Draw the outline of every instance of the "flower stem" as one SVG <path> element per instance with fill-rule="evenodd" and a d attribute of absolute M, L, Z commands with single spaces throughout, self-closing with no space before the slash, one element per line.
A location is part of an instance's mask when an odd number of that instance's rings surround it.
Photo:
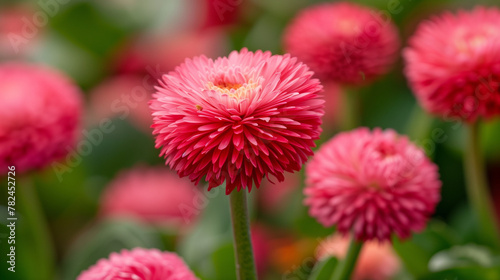
<path fill-rule="evenodd" d="M 354 270 L 359 254 L 362 248 L 363 242 L 356 241 L 354 238 L 352 238 L 347 254 L 344 259 L 340 262 L 339 266 L 335 270 L 333 276 L 330 280 L 351 280 L 351 275 Z"/>
<path fill-rule="evenodd" d="M 483 160 L 481 156 L 479 140 L 479 124 L 477 122 L 468 126 L 468 140 L 464 163 L 467 183 L 467 189 L 470 202 L 477 216 L 482 235 L 488 243 L 498 249 L 500 249 L 500 231 L 493 210 L 493 205 L 489 195 L 489 191 Z"/>
<path fill-rule="evenodd" d="M 415 105 L 415 106 L 410 116 L 407 126 L 406 134 L 413 140 L 422 140 L 429 136 L 434 120 L 435 119 L 425 112 L 419 105 Z"/>
<path fill-rule="evenodd" d="M 32 263 L 28 264 L 36 268 L 32 279 L 54 279 L 54 253 L 52 245 L 53 243 L 50 236 L 49 229 L 42 211 L 41 207 L 34 189 L 33 183 L 26 177 L 19 180 L 19 185 L 16 189 L 16 193 L 18 200 L 18 209 L 21 216 L 21 233 L 23 240 L 20 246 L 27 252 L 31 252 L 30 255 L 34 258 L 29 258 Z"/>
<path fill-rule="evenodd" d="M 234 245 L 236 264 L 237 280 L 256 280 L 256 273 L 249 223 L 249 217 L 247 207 L 247 196 L 245 190 L 237 191 L 235 190 L 230 193 L 230 199 L 231 217 L 233 229 Z"/>
<path fill-rule="evenodd" d="M 361 110 L 361 106 L 360 93 L 358 90 L 351 88 L 343 88 L 343 98 L 342 119 L 341 128 L 346 131 L 351 130 L 359 126 L 361 122 L 361 116 L 360 114 Z"/>

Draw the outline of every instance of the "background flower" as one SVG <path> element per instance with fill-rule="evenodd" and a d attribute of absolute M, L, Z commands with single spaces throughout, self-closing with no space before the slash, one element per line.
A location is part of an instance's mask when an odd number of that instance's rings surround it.
<path fill-rule="evenodd" d="M 385 280 L 392 279 L 399 271 L 401 267 L 400 260 L 392 249 L 390 243 L 381 243 L 374 241 L 369 241 L 364 244 L 354 271 L 352 276 L 352 280 Z M 316 253 L 316 258 L 321 259 L 331 256 L 342 259 L 346 256 L 349 245 L 349 239 L 341 237 L 340 235 L 333 235 L 323 240 L 318 247 Z"/>
<path fill-rule="evenodd" d="M 173 253 L 160 251 L 155 249 L 148 249 L 137 248 L 131 251 L 124 250 L 119 253 L 112 253 L 108 259 L 101 259 L 98 263 L 82 273 L 76 280 L 123 279 L 152 280 L 194 280 L 198 279 L 189 269 L 183 261 L 183 260 Z"/>
<path fill-rule="evenodd" d="M 200 192 L 189 180 L 178 178 L 177 175 L 167 168 L 163 167 L 141 167 L 141 166 L 123 172 L 117 176 L 117 178 L 110 183 L 104 192 L 101 199 L 101 212 L 103 216 L 122 217 L 135 217 L 159 225 L 181 226 L 189 224 L 197 217 L 196 213 L 186 210 L 193 208 L 193 200 Z"/>
<path fill-rule="evenodd" d="M 397 30 L 393 23 L 381 17 L 375 12 L 366 7 L 346 2 L 321 4 L 307 8 L 300 12 L 286 30 L 284 40 L 285 49 L 311 67 L 319 77 L 326 80 L 330 79 L 337 82 L 351 84 L 358 84 L 374 78 L 386 73 L 397 57 L 397 52 L 399 45 L 399 40 Z"/>
<path fill-rule="evenodd" d="M 3 169 L 2 174 L 6 174 L 7 166 L 15 165 L 17 171 L 22 172 L 32 169 L 42 168 L 55 160 L 61 159 L 74 147 L 79 133 L 78 129 L 82 111 L 82 103 L 80 91 L 65 75 L 45 67 L 19 63 L 0 64 L 0 165 Z"/>
<path fill-rule="evenodd" d="M 471 11 L 459 11 L 456 15 L 448 12 L 421 23 L 404 51 L 406 63 L 405 73 L 414 92 L 421 105 L 430 112 L 445 118 L 457 118 L 472 122 L 479 117 L 490 118 L 500 114 L 500 95 L 497 94 L 500 87 L 500 26 L 500 9 L 494 8 L 478 7 Z"/>
<path fill-rule="evenodd" d="M 390 240 L 393 233 L 402 238 L 409 238 L 411 231 L 422 230 L 440 198 L 441 183 L 438 178 L 437 167 L 425 155 L 422 150 L 418 148 L 405 137 L 399 135 L 392 130 L 375 129 L 372 133 L 366 128 L 360 128 L 349 132 L 340 133 L 322 146 L 306 169 L 307 178 L 305 192 L 306 198 L 304 203 L 310 207 L 309 213 L 326 227 L 335 225 L 340 233 L 346 234 L 352 231 L 357 240 Z"/>
<path fill-rule="evenodd" d="M 137 75 L 120 75 L 112 78 L 103 82 L 93 89 L 90 94 L 91 122 L 97 124 L 105 118 L 111 118 L 115 117 L 124 118 L 130 118 L 130 121 L 139 129 L 150 133 L 152 123 L 150 110 L 148 104 L 152 94 L 152 90 L 149 86 L 145 86 L 144 79 Z"/>

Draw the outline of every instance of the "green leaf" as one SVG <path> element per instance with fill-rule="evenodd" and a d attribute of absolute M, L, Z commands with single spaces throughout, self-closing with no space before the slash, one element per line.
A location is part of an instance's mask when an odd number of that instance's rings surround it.
<path fill-rule="evenodd" d="M 483 149 L 483 153 L 485 157 L 492 159 L 496 159 L 500 153 L 500 145 L 498 145 L 498 140 L 500 136 L 500 120 L 492 120 L 491 122 L 483 123 L 481 126 L 481 146 Z"/>
<path fill-rule="evenodd" d="M 424 232 L 415 235 L 409 240 L 403 242 L 396 238 L 393 241 L 393 246 L 395 250 L 401 258 L 407 270 L 412 274 L 416 276 L 421 276 L 426 274 L 429 272 L 428 263 L 432 256 L 439 251 L 449 248 L 458 242 L 458 238 L 456 238 L 454 232 L 443 223 L 438 221 L 430 221 L 427 228 Z"/>
<path fill-rule="evenodd" d="M 429 269 L 432 271 L 439 271 L 458 267 L 471 266 L 479 266 L 488 267 L 493 266 L 494 262 L 494 257 L 489 249 L 486 247 L 473 244 L 468 244 L 470 245 L 455 246 L 450 249 L 441 251 L 435 254 L 431 259 L 429 263 Z"/>
<path fill-rule="evenodd" d="M 338 260 L 334 257 L 329 257 L 321 260 L 317 262 L 312 271 L 310 276 L 309 276 L 308 280 L 330 280 L 336 267 L 338 263 Z"/>
<path fill-rule="evenodd" d="M 74 44 L 100 58 L 109 58 L 113 53 L 126 38 L 127 34 L 127 30 L 112 21 L 91 2 L 77 2 L 71 4 L 60 11 L 52 18 L 51 23 L 52 30 L 57 32 L 68 40 Z"/>
<path fill-rule="evenodd" d="M 74 280 L 80 272 L 87 269 L 96 263 L 99 259 L 108 257 L 111 252 L 118 252 L 124 249 L 132 249 L 137 247 L 146 248 L 153 248 L 164 249 L 159 234 L 146 225 L 130 220 L 111 220 L 102 222 L 79 238 L 70 251 L 64 261 L 63 279 Z"/>
<path fill-rule="evenodd" d="M 479 267 L 466 267 L 450 269 L 421 276 L 418 280 L 496 280 L 500 279 L 500 266 L 496 267 L 489 268 Z"/>
<path fill-rule="evenodd" d="M 222 246 L 225 244 L 232 242 L 232 232 L 229 205 L 229 199 L 225 194 L 225 184 L 209 191 L 205 191 L 193 200 L 193 205 L 189 205 L 189 211 L 202 212 L 199 221 L 187 236 L 180 241 L 178 251 L 191 268 L 199 272 L 204 276 L 213 274 L 214 272 L 210 256 Z M 226 266 L 230 265 L 234 266 L 234 262 Z"/>
<path fill-rule="evenodd" d="M 236 274 L 236 268 L 234 264 L 235 263 L 234 252 L 234 248 L 232 242 L 223 245 L 218 248 L 211 256 L 212 264 L 214 268 L 215 276 L 212 280 L 223 279 L 233 279 Z"/>
<path fill-rule="evenodd" d="M 302 211 L 299 216 L 294 223 L 294 227 L 296 231 L 308 237 L 325 237 L 331 235 L 336 231 L 334 227 L 325 228 L 322 224 L 318 223 L 316 219 L 312 217 L 308 214 L 308 210 L 305 206 L 301 205 Z"/>

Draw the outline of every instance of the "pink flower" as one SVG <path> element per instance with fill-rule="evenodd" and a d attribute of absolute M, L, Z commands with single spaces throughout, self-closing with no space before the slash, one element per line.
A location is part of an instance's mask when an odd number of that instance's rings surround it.
<path fill-rule="evenodd" d="M 401 267 L 399 259 L 391 248 L 390 243 L 379 243 L 375 241 L 369 241 L 364 243 L 353 273 L 352 280 L 386 280 L 391 279 L 397 274 Z M 338 235 L 334 235 L 325 239 L 318 247 L 316 253 L 317 258 L 320 259 L 331 256 L 336 257 L 341 259 L 345 257 L 349 246 L 349 239 Z"/>
<path fill-rule="evenodd" d="M 3 56 L 7 57 L 24 56 L 31 52 L 39 41 L 42 36 L 39 36 L 44 32 L 43 27 L 37 26 L 34 21 L 34 16 L 37 11 L 33 6 L 26 3 L 22 4 L 18 4 L 14 5 L 2 6 L 0 10 L 0 58 Z"/>
<path fill-rule="evenodd" d="M 204 54 L 210 56 L 218 56 L 226 52 L 227 39 L 225 33 L 221 30 L 217 29 L 213 29 L 201 31 L 186 29 L 164 36 L 147 38 L 142 40 L 137 41 L 123 51 L 118 58 L 117 64 L 118 72 L 123 73 L 143 74 L 147 83 L 153 83 L 165 73 L 172 71 L 188 57 L 198 56 Z"/>
<path fill-rule="evenodd" d="M 139 129 L 148 131 L 150 133 L 150 127 L 152 123 L 151 116 L 151 112 L 147 103 L 151 99 L 152 91 L 152 86 L 145 82 L 144 79 L 134 75 L 123 75 L 111 78 L 105 81 L 92 90 L 90 94 L 90 102 L 92 122 L 99 123 L 102 119 L 107 118 L 118 117 L 122 119 L 129 118 L 134 125 Z"/>
<path fill-rule="evenodd" d="M 246 188 L 250 191 L 254 183 L 258 189 L 263 177 L 271 175 L 283 181 L 283 173 L 297 171 L 312 153 L 311 147 L 315 146 L 314 142 L 319 136 L 321 131 L 320 127 L 324 101 L 317 97 L 321 87 L 318 80 L 310 78 L 313 74 L 306 65 L 299 63 L 287 54 L 283 56 L 259 51 L 253 53 L 245 49 L 240 52 L 233 51 L 227 58 L 209 59 L 204 56 L 189 59 L 175 70 L 164 76 L 151 104 L 154 118 L 153 125 L 157 148 L 161 148 L 161 155 L 165 157 L 167 162 L 182 177 L 187 176 L 197 184 L 205 175 L 205 180 L 209 182 L 209 189 L 219 186 L 226 180 L 226 193 Z"/>
<path fill-rule="evenodd" d="M 239 0 L 197 0 L 197 2 L 203 2 L 201 3 L 196 3 L 196 6 L 200 6 L 203 8 L 201 16 L 202 20 L 202 28 L 210 28 L 231 25 L 235 24 L 240 16 L 242 11 L 242 7 L 245 3 L 245 1 Z"/>
<path fill-rule="evenodd" d="M 500 86 L 500 9 L 478 7 L 471 12 L 461 11 L 454 15 L 449 12 L 421 23 L 416 32 L 410 40 L 409 46 L 404 51 L 404 57 L 406 61 L 406 75 L 415 94 L 422 106 L 430 112 L 443 117 L 459 118 L 466 121 L 473 122 L 479 117 L 490 118 L 500 114 L 500 97 L 498 93 Z"/>
<path fill-rule="evenodd" d="M 108 259 L 102 259 L 98 261 L 96 265 L 83 272 L 78 276 L 77 280 L 102 280 L 106 279 L 119 280 L 194 280 L 198 279 L 190 269 L 186 265 L 182 259 L 174 253 L 166 252 L 162 252 L 156 249 L 148 249 L 136 248 L 131 251 L 123 250 L 119 253 L 111 253 Z"/>
<path fill-rule="evenodd" d="M 5 173 L 7 169 L 6 166 L 15 165 L 18 172 L 42 168 L 54 161 L 64 157 L 76 143 L 82 108 L 81 92 L 68 78 L 57 72 L 50 69 L 38 66 L 16 63 L 0 64 L 0 166 Z"/>
<path fill-rule="evenodd" d="M 405 136 L 401 136 L 392 130 L 375 129 L 372 133 L 366 127 L 349 132 L 341 133 L 322 146 L 306 169 L 307 176 L 305 193 L 306 197 L 305 204 L 310 207 L 309 213 L 325 226 L 335 225 L 340 233 L 346 234 L 352 231 L 358 240 L 390 240 L 393 233 L 402 238 L 408 238 L 411 232 L 423 229 L 428 218 L 433 212 L 440 198 L 440 183 L 437 167 L 427 158 L 422 150 L 410 142 Z"/>
<path fill-rule="evenodd" d="M 190 211 L 196 206 L 193 206 L 195 198 L 201 195 L 200 191 L 188 180 L 182 179 L 167 168 L 163 167 L 138 167 L 122 172 L 108 185 L 101 198 L 101 203 L 102 207 L 101 211 L 104 216 L 130 216 L 139 218 L 152 223 L 176 226 L 191 223 L 197 216 L 198 212 Z"/>
<path fill-rule="evenodd" d="M 396 27 L 392 22 L 384 20 L 374 11 L 362 6 L 345 2 L 320 4 L 304 10 L 296 17 L 286 30 L 284 40 L 285 49 L 308 65 L 323 79 L 330 79 L 337 82 L 351 84 L 358 84 L 386 73 L 395 60 L 399 46 L 399 40 Z"/>

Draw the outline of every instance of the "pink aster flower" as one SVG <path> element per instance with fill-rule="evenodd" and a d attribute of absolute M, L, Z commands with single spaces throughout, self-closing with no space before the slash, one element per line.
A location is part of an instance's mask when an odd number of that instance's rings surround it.
<path fill-rule="evenodd" d="M 385 280 L 392 279 L 399 271 L 401 267 L 400 261 L 390 245 L 390 243 L 381 243 L 374 241 L 369 241 L 364 244 L 357 261 L 355 269 L 352 276 L 352 280 Z M 349 239 L 341 237 L 340 235 L 335 235 L 325 239 L 318 247 L 316 251 L 316 257 L 320 259 L 331 256 L 343 259 L 347 253 L 349 245 Z"/>
<path fill-rule="evenodd" d="M 312 153 L 311 147 L 320 134 L 321 117 L 323 113 L 323 100 L 317 97 L 322 88 L 318 80 L 310 78 L 313 74 L 306 66 L 287 54 L 283 56 L 259 51 L 253 53 L 245 49 L 240 52 L 234 51 L 227 57 L 212 60 L 203 56 L 188 60 L 174 71 L 164 76 L 151 104 L 154 118 L 153 125 L 157 148 L 161 147 L 161 155 L 165 157 L 167 162 L 182 177 L 187 176 L 197 184 L 204 176 L 209 183 L 209 189 L 216 187 L 226 181 L 226 194 L 231 193 L 233 189 L 251 189 L 253 184 L 259 187 L 263 176 L 274 176 L 280 181 L 284 180 L 283 173 L 297 171 Z"/>
<path fill-rule="evenodd" d="M 111 253 L 108 259 L 101 259 L 93 266 L 79 275 L 77 280 L 102 280 L 104 279 L 123 280 L 197 280 L 198 279 L 190 269 L 186 265 L 182 259 L 174 253 L 166 252 L 162 252 L 156 249 L 147 249 L 137 248 L 130 251 L 122 250 L 121 253 Z"/>
<path fill-rule="evenodd" d="M 101 203 L 102 207 L 101 211 L 104 216 L 127 216 L 136 217 L 152 223 L 163 225 L 179 226 L 183 224 L 188 224 L 196 218 L 198 213 L 188 210 L 194 208 L 194 199 L 202 194 L 189 180 L 180 178 L 166 167 L 137 167 L 130 170 L 124 171 L 108 185 L 101 198 Z"/>
<path fill-rule="evenodd" d="M 347 2 L 320 4 L 304 10 L 296 17 L 286 30 L 284 38 L 285 49 L 308 65 L 323 79 L 330 79 L 337 82 L 351 84 L 359 84 L 366 80 L 370 80 L 387 72 L 389 68 L 396 59 L 399 46 L 399 39 L 395 25 L 391 22 L 380 17 L 377 12 L 373 11 L 368 8 Z"/>
<path fill-rule="evenodd" d="M 15 165 L 17 171 L 22 172 L 32 169 L 42 168 L 53 161 L 64 157 L 76 142 L 82 108 L 81 92 L 68 78 L 57 72 L 50 69 L 38 66 L 16 63 L 0 64 L 0 166 L 4 173 L 7 169 L 6 166 Z"/>
<path fill-rule="evenodd" d="M 384 130 L 376 129 L 372 132 L 365 127 L 349 132 L 341 133 L 322 146 L 306 169 L 307 178 L 304 192 L 306 196 L 305 204 L 310 207 L 309 213 L 325 226 L 335 225 L 340 233 L 346 234 L 352 231 L 357 240 L 390 240 L 393 233 L 402 238 L 409 238 L 411 231 L 420 231 L 425 227 L 427 219 L 433 212 L 440 198 L 440 182 L 437 167 L 425 156 L 424 152 L 409 141 L 407 137 L 401 136 L 392 130 Z"/>
<path fill-rule="evenodd" d="M 439 116 L 457 118 L 472 122 L 479 117 L 489 118 L 500 114 L 500 97 L 498 93 L 500 86 L 500 10 L 496 8 L 477 7 L 471 12 L 460 11 L 455 15 L 448 12 L 440 16 L 424 22 L 419 26 L 415 34 L 410 40 L 409 46 L 403 51 L 406 62 L 406 74 L 411 86 L 419 101 L 425 109 Z"/>

